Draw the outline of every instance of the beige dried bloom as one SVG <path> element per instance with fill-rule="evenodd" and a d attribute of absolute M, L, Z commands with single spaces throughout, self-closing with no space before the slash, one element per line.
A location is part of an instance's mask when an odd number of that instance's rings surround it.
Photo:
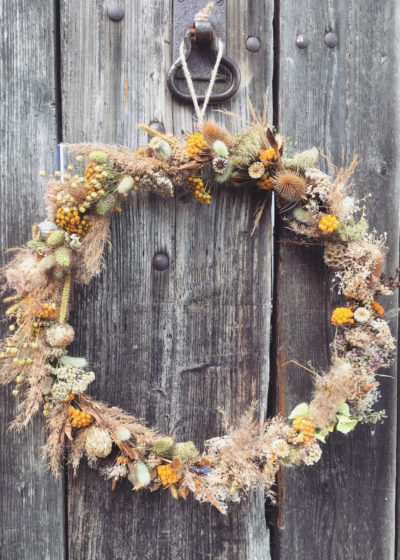
<path fill-rule="evenodd" d="M 249 166 L 248 171 L 250 177 L 254 179 L 258 179 L 262 177 L 265 171 L 265 167 L 263 163 L 259 162 L 255 162 Z"/>
<path fill-rule="evenodd" d="M 369 310 L 364 307 L 358 307 L 354 312 L 354 318 L 357 322 L 362 324 L 367 323 L 371 316 Z"/>
<path fill-rule="evenodd" d="M 287 456 L 289 454 L 290 448 L 287 442 L 283 439 L 278 439 L 274 441 L 273 441 L 271 445 L 271 451 L 279 458 L 283 458 Z"/>
<path fill-rule="evenodd" d="M 111 438 L 109 434 L 106 430 L 93 426 L 88 432 L 86 440 L 85 449 L 88 455 L 100 458 L 104 458 L 108 456 L 111 452 L 112 448 L 112 442 Z"/>

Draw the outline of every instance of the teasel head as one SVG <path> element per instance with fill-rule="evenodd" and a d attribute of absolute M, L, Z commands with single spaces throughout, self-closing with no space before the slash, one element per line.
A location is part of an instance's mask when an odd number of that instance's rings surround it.
<path fill-rule="evenodd" d="M 210 122 L 205 122 L 202 128 L 201 132 L 208 146 L 212 147 L 216 141 L 222 141 L 229 149 L 232 144 L 232 137 L 228 132 L 218 125 L 214 123 Z"/>
<path fill-rule="evenodd" d="M 273 181 L 273 188 L 282 198 L 290 202 L 297 202 L 305 197 L 307 185 L 305 179 L 295 172 L 288 170 L 283 170 L 276 175 Z"/>

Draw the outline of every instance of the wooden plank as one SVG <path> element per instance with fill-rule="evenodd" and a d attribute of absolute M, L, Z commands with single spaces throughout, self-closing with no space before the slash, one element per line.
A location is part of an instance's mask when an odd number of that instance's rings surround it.
<path fill-rule="evenodd" d="M 3 265 L 5 261 L 4 250 L 26 243 L 30 236 L 32 223 L 44 217 L 45 210 L 41 195 L 39 171 L 56 169 L 57 150 L 54 78 L 54 22 L 53 4 L 46 6 L 38 0 L 17 0 L 11 4 L 6 1 L 0 2 L 0 48 L 2 55 L 0 59 L 1 94 L 0 113 L 0 167 L 1 171 L 0 192 L 0 252 Z M 11 395 L 12 386 L 0 388 L 0 428 L 3 435 L 0 462 L 1 496 L 0 513 L 0 557 L 9 560 L 64 559 L 64 493 L 62 480 L 56 480 L 51 476 L 41 458 L 41 448 L 45 441 L 44 419 L 39 417 L 20 434 L 7 432 L 7 427 L 16 414 L 16 402 Z M 7 335 L 7 325 L 1 324 L 1 336 Z"/>
<path fill-rule="evenodd" d="M 396 174 L 399 158 L 397 130 L 396 49 L 396 35 L 399 22 L 394 0 L 382 3 L 377 10 L 375 2 L 367 0 L 363 3 L 335 2 L 291 1 L 280 3 L 280 75 L 279 122 L 282 132 L 298 142 L 299 149 L 317 145 L 335 162 L 339 163 L 342 146 L 349 160 L 357 152 L 362 161 L 355 173 L 356 196 L 360 198 L 372 193 L 366 204 L 369 223 L 380 233 L 387 230 L 389 249 L 387 269 L 392 272 L 399 263 L 399 182 Z M 282 499 L 279 512 L 280 552 L 276 557 L 282 559 L 352 559 L 365 558 L 394 559 L 395 541 L 396 365 L 383 372 L 394 377 L 380 379 L 383 397 L 378 406 L 387 410 L 388 418 L 383 425 L 359 427 L 346 437 L 339 434 L 332 435 L 324 448 L 323 458 L 316 466 L 282 471 Z M 329 359 L 328 345 L 334 334 L 329 322 L 332 309 L 340 300 L 331 293 L 332 281 L 323 265 L 321 248 L 288 245 L 284 225 L 280 223 L 277 266 L 277 364 L 280 409 L 288 413 L 295 404 L 310 397 L 311 380 L 307 373 L 294 366 L 284 368 L 282 364 L 292 358 L 305 365 L 309 359 L 320 370 L 327 368 Z M 398 296 L 385 301 L 392 328 L 396 333 Z M 325 30 L 333 29 L 339 36 L 338 48 L 330 49 L 324 45 Z M 297 33 L 306 33 L 311 41 L 308 50 L 299 50 L 295 45 Z"/>
<path fill-rule="evenodd" d="M 222 433 L 222 423 L 216 407 L 223 407 L 233 421 L 253 399 L 259 399 L 260 417 L 266 411 L 269 359 L 271 225 L 267 213 L 255 237 L 250 236 L 252 216 L 259 196 L 256 192 L 223 187 L 214 192 L 212 207 L 200 207 L 182 187 L 175 200 L 165 201 L 140 192 L 112 223 L 113 252 L 106 256 L 106 271 L 88 287 L 77 291 L 71 321 L 80 333 L 73 349 L 76 354 L 86 353 L 98 375 L 91 392 L 97 397 L 145 418 L 150 424 L 183 440 L 192 438 L 200 447 L 204 439 Z M 107 19 L 102 1 L 85 3 L 74 0 L 62 0 L 62 35 L 63 133 L 65 141 L 103 140 L 137 147 L 147 140 L 136 128 L 137 122 L 162 121 L 168 131 L 192 130 L 192 111 L 172 101 L 164 80 L 171 61 L 171 4 L 168 0 L 126 2 L 124 20 L 116 24 Z M 269 553 L 263 499 L 259 494 L 239 505 L 234 504 L 228 517 L 192 500 L 175 502 L 165 492 L 132 494 L 130 484 L 124 483 L 114 493 L 98 475 L 83 465 L 77 479 L 69 475 L 69 554 L 71 559 L 135 558 L 146 559 L 160 558 L 269 559 Z M 238 62 L 243 72 L 241 91 L 225 107 L 248 117 L 247 94 L 259 106 L 272 78 L 272 1 L 248 4 L 242 0 L 229 3 L 228 54 Z M 168 271 L 161 273 L 151 268 L 154 253 L 164 250 L 171 260 Z M 260 52 L 252 55 L 244 48 L 247 35 L 259 35 L 262 45 Z M 231 121 L 230 127 L 243 126 Z"/>

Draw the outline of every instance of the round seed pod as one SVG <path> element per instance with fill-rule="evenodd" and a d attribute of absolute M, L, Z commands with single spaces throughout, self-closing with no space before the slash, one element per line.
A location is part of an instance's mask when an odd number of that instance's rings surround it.
<path fill-rule="evenodd" d="M 152 151 L 154 157 L 160 160 L 167 161 L 171 158 L 172 154 L 172 150 L 170 145 L 164 140 L 160 138 L 155 137 L 150 141 L 149 146 L 151 147 Z"/>
<path fill-rule="evenodd" d="M 74 339 L 74 330 L 72 326 L 66 323 L 57 323 L 46 329 L 45 333 L 48 344 L 52 347 L 64 347 L 72 343 Z"/>
<path fill-rule="evenodd" d="M 53 222 L 49 220 L 44 220 L 38 224 L 39 233 L 41 241 L 42 240 L 46 240 L 46 239 L 51 232 L 59 228 L 58 227 L 54 222 Z"/>
<path fill-rule="evenodd" d="M 89 431 L 87 436 L 85 445 L 85 449 L 89 455 L 101 458 L 105 458 L 111 453 L 112 447 L 112 440 L 109 434 L 106 430 L 93 426 Z"/>

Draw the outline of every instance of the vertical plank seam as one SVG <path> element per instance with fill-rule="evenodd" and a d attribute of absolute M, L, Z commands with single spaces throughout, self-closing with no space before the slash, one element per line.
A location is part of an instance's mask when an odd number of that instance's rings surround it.
<path fill-rule="evenodd" d="M 56 132 L 56 140 L 57 144 L 62 143 L 63 138 L 62 117 L 62 95 L 61 72 L 61 9 L 60 0 L 54 0 L 53 7 L 54 20 L 53 24 L 54 30 L 54 82 L 55 104 Z M 67 456 L 64 459 L 62 479 L 63 513 L 63 520 L 62 518 L 64 541 L 64 559 L 67 560 L 69 558 L 68 525 L 68 490 L 67 467 Z"/>
<path fill-rule="evenodd" d="M 277 363 L 278 357 L 277 334 L 278 336 L 277 319 L 278 274 L 279 260 L 279 254 L 278 250 L 279 238 L 278 217 L 274 197 L 272 200 L 272 212 L 274 216 L 272 227 L 273 249 L 272 247 L 273 254 L 271 286 L 272 294 L 271 332 L 270 349 L 270 372 L 268 392 L 267 411 L 268 417 L 277 413 L 279 396 L 278 383 L 278 367 Z M 272 124 L 279 129 L 279 105 L 280 71 L 280 0 L 274 0 L 273 5 L 273 61 L 272 84 Z M 266 507 L 266 522 L 269 530 L 270 538 L 270 554 L 272 560 L 276 560 L 280 557 L 279 544 L 279 540 L 278 517 L 280 517 L 280 504 L 282 489 L 282 485 L 280 472 L 276 478 L 278 506 Z"/>

